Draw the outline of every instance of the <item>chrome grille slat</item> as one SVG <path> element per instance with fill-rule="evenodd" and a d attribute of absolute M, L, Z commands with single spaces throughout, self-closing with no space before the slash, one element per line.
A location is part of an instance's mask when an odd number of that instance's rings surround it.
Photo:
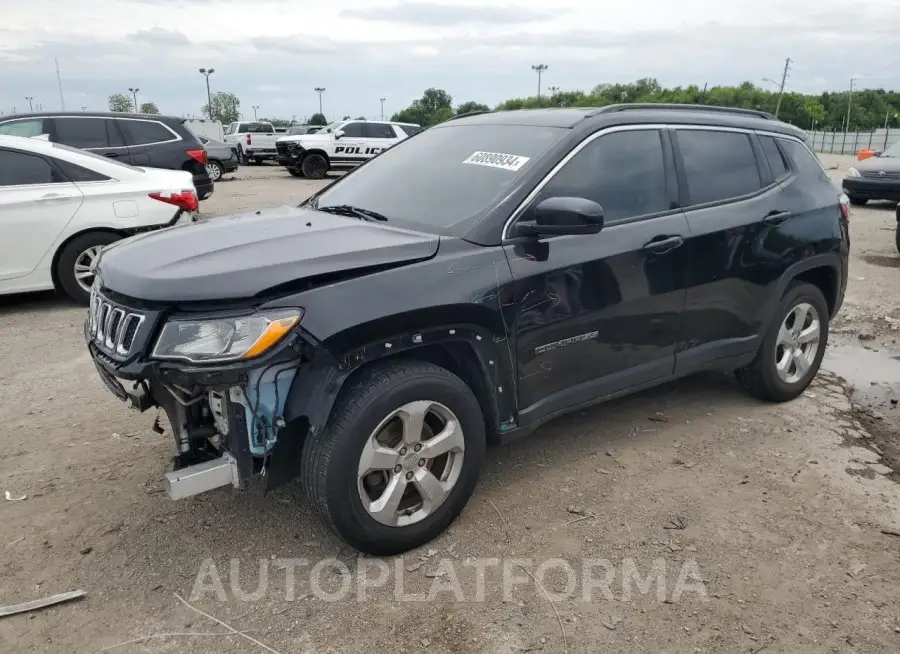
<path fill-rule="evenodd" d="M 138 332 L 145 318 L 143 314 L 116 305 L 101 295 L 94 289 L 91 294 L 88 318 L 88 323 L 90 336 L 94 343 L 107 353 L 119 357 L 125 357 L 130 354 Z"/>

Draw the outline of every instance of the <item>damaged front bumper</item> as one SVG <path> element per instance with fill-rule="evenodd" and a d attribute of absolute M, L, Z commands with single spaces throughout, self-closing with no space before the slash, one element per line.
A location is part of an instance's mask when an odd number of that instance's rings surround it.
<path fill-rule="evenodd" d="M 174 500 L 228 485 L 244 489 L 254 477 L 263 477 L 268 490 L 297 477 L 301 444 L 311 426 L 318 428 L 328 416 L 320 410 L 322 398 L 310 391 L 319 385 L 314 377 L 326 369 L 337 370 L 341 367 L 322 346 L 298 327 L 270 352 L 256 359 L 217 365 L 199 365 L 149 359 L 151 341 L 166 318 L 160 311 L 127 308 L 98 295 L 104 316 L 114 315 L 105 324 L 107 330 L 92 328 L 90 315 L 83 332 L 100 379 L 115 396 L 141 413 L 156 408 L 166 413 L 176 448 L 173 472 L 166 474 L 166 489 Z M 162 433 L 157 421 L 153 428 Z"/>

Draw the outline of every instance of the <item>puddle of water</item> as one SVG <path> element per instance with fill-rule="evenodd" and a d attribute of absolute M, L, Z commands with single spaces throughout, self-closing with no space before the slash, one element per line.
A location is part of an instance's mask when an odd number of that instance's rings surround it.
<path fill-rule="evenodd" d="M 870 264 L 882 267 L 888 267 L 895 268 L 900 267 L 900 257 L 895 256 L 873 255 L 863 255 L 859 258 Z"/>
<path fill-rule="evenodd" d="M 900 352 L 892 351 L 882 346 L 872 345 L 870 350 L 858 343 L 853 343 L 835 336 L 830 339 L 822 364 L 823 368 L 841 376 L 858 391 L 863 392 L 872 386 L 872 381 L 882 385 L 900 385 Z"/>

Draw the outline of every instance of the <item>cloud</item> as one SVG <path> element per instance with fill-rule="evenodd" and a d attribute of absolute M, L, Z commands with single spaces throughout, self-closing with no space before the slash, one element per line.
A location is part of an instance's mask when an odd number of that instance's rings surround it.
<path fill-rule="evenodd" d="M 341 17 L 375 21 L 432 26 L 441 26 L 478 23 L 499 24 L 531 23 L 547 19 L 554 16 L 553 12 L 533 9 L 512 5 L 462 5 L 411 1 L 389 6 L 372 6 L 346 9 L 340 12 Z"/>

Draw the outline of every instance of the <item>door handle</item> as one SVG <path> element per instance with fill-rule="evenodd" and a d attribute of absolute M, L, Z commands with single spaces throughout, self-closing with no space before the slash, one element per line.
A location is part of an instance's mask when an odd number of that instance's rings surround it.
<path fill-rule="evenodd" d="M 36 200 L 39 202 L 48 202 L 59 201 L 69 199 L 73 197 L 69 195 L 63 194 L 53 193 L 49 193 L 51 194 L 46 194 Z"/>
<path fill-rule="evenodd" d="M 658 254 L 663 254 L 683 245 L 684 241 L 683 237 L 676 235 L 664 238 L 657 237 L 658 240 L 651 240 L 643 246 L 642 250 Z"/>
<path fill-rule="evenodd" d="M 104 155 L 105 156 L 109 158 L 116 158 L 120 156 L 120 154 L 119 153 L 111 152 Z"/>
<path fill-rule="evenodd" d="M 786 212 L 772 211 L 764 217 L 763 222 L 768 225 L 780 225 L 792 217 L 791 212 Z"/>

